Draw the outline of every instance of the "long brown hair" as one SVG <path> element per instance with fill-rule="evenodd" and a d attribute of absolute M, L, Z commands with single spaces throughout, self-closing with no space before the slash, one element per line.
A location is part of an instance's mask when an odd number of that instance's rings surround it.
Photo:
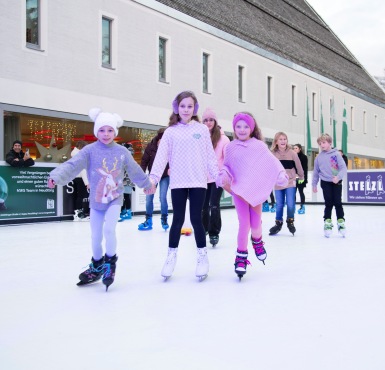
<path fill-rule="evenodd" d="M 192 91 L 183 91 L 177 95 L 173 102 L 173 107 L 174 109 L 178 107 L 179 107 L 180 102 L 184 99 L 190 97 L 193 99 L 194 103 L 194 110 L 195 112 L 197 105 L 199 108 L 199 105 L 197 99 L 195 95 Z M 180 117 L 178 113 L 176 113 L 173 111 L 174 112 L 170 115 L 169 122 L 168 126 L 172 126 L 176 124 L 180 121 Z M 191 120 L 196 120 L 194 121 L 200 122 L 200 120 L 197 114 L 196 114 L 192 116 Z"/>

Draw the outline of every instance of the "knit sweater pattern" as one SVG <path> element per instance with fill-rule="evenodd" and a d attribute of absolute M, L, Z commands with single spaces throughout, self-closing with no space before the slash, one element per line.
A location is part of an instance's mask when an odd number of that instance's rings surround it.
<path fill-rule="evenodd" d="M 282 165 L 278 159 L 274 157 L 264 142 L 255 138 L 251 138 L 246 141 L 235 140 L 231 142 L 226 146 L 225 155 L 222 171 L 227 172 L 231 179 L 231 192 L 243 198 L 253 207 L 264 202 L 270 194 L 277 180 L 280 173 L 285 171 Z"/>
<path fill-rule="evenodd" d="M 297 175 L 300 180 L 304 180 L 304 172 L 301 163 L 297 154 L 291 148 L 286 148 L 286 151 L 277 150 L 273 151 L 273 155 L 280 161 L 284 168 L 289 178 L 288 184 L 284 187 L 280 186 L 275 186 L 275 190 L 280 190 L 292 187 L 296 187 L 296 183 Z"/>
<path fill-rule="evenodd" d="M 126 170 L 131 180 L 140 187 L 148 189 L 151 188 L 151 183 L 148 177 L 132 157 L 131 153 L 124 147 L 114 142 L 106 145 L 98 141 L 84 147 L 74 157 L 60 165 L 50 173 L 50 178 L 54 180 L 57 185 L 65 185 L 74 178 L 81 170 L 86 169 L 90 187 L 90 208 L 104 211 L 111 205 L 122 205 L 124 188 L 123 179 Z"/>
<path fill-rule="evenodd" d="M 346 176 L 347 172 L 347 168 L 345 162 L 343 158 L 340 154 L 336 148 L 326 151 L 321 151 L 316 158 L 314 164 L 312 186 L 315 187 L 320 179 L 324 181 L 331 182 L 333 181 L 333 177 L 336 176 L 341 180 Z"/>
<path fill-rule="evenodd" d="M 167 128 L 164 133 L 155 158 L 151 172 L 150 177 L 154 179 L 157 184 L 160 180 L 164 170 L 168 162 L 170 169 L 170 189 L 183 188 L 207 188 L 207 180 L 210 176 L 216 180 L 219 171 L 217 161 L 211 140 L 208 128 L 204 125 L 196 121 L 192 121 L 186 124 L 181 122 Z"/>

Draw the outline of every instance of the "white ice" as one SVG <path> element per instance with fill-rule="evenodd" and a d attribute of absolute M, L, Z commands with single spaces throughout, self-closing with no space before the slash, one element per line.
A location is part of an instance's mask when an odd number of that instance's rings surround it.
<path fill-rule="evenodd" d="M 119 258 L 115 282 L 106 293 L 102 282 L 81 288 L 76 286 L 78 275 L 89 262 L 91 256 L 89 223 L 67 222 L 0 227 L 0 269 L 1 275 L 0 302 L 0 370 L 121 370 L 232 370 L 236 369 L 295 370 L 385 370 L 385 249 L 384 240 L 385 222 L 383 206 L 345 206 L 347 232 L 346 239 L 339 236 L 334 226 L 332 237 L 328 239 L 323 236 L 323 205 L 308 205 L 306 215 L 296 215 L 297 232 L 293 238 L 285 226 L 277 236 L 268 236 L 268 230 L 274 223 L 275 214 L 263 213 L 264 238 L 268 255 L 265 266 L 257 260 L 250 247 L 249 259 L 251 263 L 244 278 L 239 282 L 233 267 L 236 246 L 237 220 L 235 209 L 223 210 L 223 227 L 217 248 L 209 248 L 210 270 L 208 278 L 200 283 L 195 276 L 196 258 L 194 235 L 181 237 L 177 266 L 171 280 L 163 282 L 160 273 L 167 251 L 168 233 L 161 230 L 159 214 L 154 217 L 154 230 L 138 232 L 137 227 L 144 217 L 138 216 L 117 225 L 118 249 Z"/>

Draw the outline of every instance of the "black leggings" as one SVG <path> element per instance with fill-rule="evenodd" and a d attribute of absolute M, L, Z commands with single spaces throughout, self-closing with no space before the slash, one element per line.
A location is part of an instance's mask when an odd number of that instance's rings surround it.
<path fill-rule="evenodd" d="M 190 219 L 194 232 L 197 247 L 202 248 L 206 246 L 206 237 L 202 221 L 202 210 L 206 192 L 206 188 L 182 188 L 178 189 L 171 189 L 171 195 L 173 210 L 173 219 L 169 235 L 169 248 L 178 248 L 181 235 L 181 230 L 185 219 L 185 215 L 187 198 L 189 199 L 190 209 Z"/>

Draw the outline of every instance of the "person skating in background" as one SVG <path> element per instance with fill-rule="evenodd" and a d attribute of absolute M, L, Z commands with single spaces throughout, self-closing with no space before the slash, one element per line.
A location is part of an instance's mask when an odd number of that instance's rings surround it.
<path fill-rule="evenodd" d="M 134 184 L 130 179 L 127 172 L 125 170 L 125 174 L 123 180 L 124 191 L 123 196 L 123 204 L 121 208 L 120 218 L 117 222 L 122 222 L 126 220 L 128 220 L 132 218 L 131 204 L 131 199 L 132 193 L 135 189 L 135 185 Z M 127 142 L 127 143 L 122 144 L 130 153 L 133 157 L 134 151 L 133 147 L 131 143 Z"/>
<path fill-rule="evenodd" d="M 298 182 L 300 183 L 304 182 L 304 175 L 301 163 L 297 154 L 293 151 L 288 143 L 288 136 L 283 132 L 277 132 L 275 135 L 271 148 L 273 154 L 281 163 L 285 169 L 289 179 L 287 185 L 283 186 L 275 185 L 276 211 L 276 218 L 275 225 L 270 230 L 270 235 L 275 235 L 281 230 L 283 223 L 283 210 L 286 201 L 287 209 L 287 217 L 286 221 L 289 231 L 294 235 L 296 229 L 294 225 L 295 202 L 297 175 L 299 179 Z"/>
<path fill-rule="evenodd" d="M 324 214 L 324 234 L 328 239 L 332 232 L 333 225 L 332 222 L 332 209 L 335 208 L 337 219 L 337 225 L 339 233 L 344 237 L 346 233 L 345 219 L 344 210 L 342 204 L 342 181 L 347 173 L 347 168 L 345 162 L 336 148 L 332 149 L 332 140 L 331 136 L 327 134 L 322 134 L 317 140 L 317 142 L 320 147 L 320 152 L 317 156 L 314 163 L 313 177 L 312 184 L 314 193 L 318 192 L 317 185 L 320 179 L 323 193 L 325 205 Z"/>
<path fill-rule="evenodd" d="M 305 212 L 305 199 L 304 188 L 305 188 L 308 181 L 308 160 L 307 156 L 303 153 L 301 144 L 295 144 L 292 149 L 296 152 L 301 163 L 304 174 L 304 181 L 300 183 L 300 181 L 298 177 L 296 187 L 300 196 L 300 207 L 298 211 L 298 214 L 304 214 Z"/>
<path fill-rule="evenodd" d="M 27 148 L 26 152 L 23 152 L 22 147 L 22 142 L 19 140 L 15 140 L 13 143 L 12 148 L 6 155 L 6 162 L 13 167 L 29 167 L 34 165 L 35 163 L 33 159 L 31 157 Z"/>
<path fill-rule="evenodd" d="M 248 260 L 248 237 L 251 229 L 251 242 L 257 258 L 264 263 L 267 255 L 262 238 L 262 223 L 261 219 L 262 209 L 262 204 L 276 184 L 283 186 L 287 185 L 288 177 L 281 163 L 272 154 L 263 140 L 260 128 L 251 113 L 241 112 L 235 115 L 233 120 L 234 140 L 227 145 L 222 169 L 216 182 L 218 186 L 222 186 L 232 195 L 238 217 L 239 225 L 237 241 L 237 248 L 235 262 L 235 272 L 241 280 L 246 271 L 247 265 L 250 264 Z"/>
<path fill-rule="evenodd" d="M 341 155 L 346 165 L 347 168 L 348 166 L 348 159 L 347 157 L 341 149 L 338 150 L 338 151 Z"/>
<path fill-rule="evenodd" d="M 90 144 L 85 147 L 75 156 L 52 171 L 48 180 L 48 187 L 53 188 L 57 185 L 65 185 L 77 175 L 82 169 L 87 169 L 88 178 L 90 183 L 90 215 L 92 254 L 91 263 L 87 269 L 79 275 L 80 281 L 78 285 L 88 284 L 96 281 L 101 278 L 107 289 L 114 281 L 117 259 L 117 241 L 115 231 L 120 212 L 123 196 L 123 179 L 125 170 L 131 178 L 139 187 L 145 188 L 147 193 L 155 190 L 154 184 L 135 161 L 128 150 L 113 141 L 118 133 L 118 128 L 122 125 L 123 121 L 119 115 L 103 112 L 98 108 L 92 108 L 89 113 L 90 118 L 94 121 L 94 135 L 99 139 L 94 143 Z M 103 236 L 105 240 L 105 255 L 102 246 Z"/>
<path fill-rule="evenodd" d="M 168 163 L 164 170 L 159 183 L 159 196 L 161 208 L 161 225 L 164 230 L 169 229 L 168 218 L 168 205 L 167 196 L 170 180 L 168 172 L 169 167 Z M 166 128 L 160 128 L 157 133 L 157 134 L 146 147 L 141 162 L 141 167 L 146 173 L 146 170 L 151 171 L 156 155 L 157 151 Z M 152 221 L 154 206 L 154 194 L 146 195 L 146 212 L 145 221 L 138 225 L 138 230 L 146 231 L 147 230 L 152 230 L 153 226 L 153 219 Z"/>
<path fill-rule="evenodd" d="M 269 204 L 268 199 L 263 203 L 262 208 L 262 212 L 268 212 L 270 211 L 272 213 L 276 212 L 276 204 L 275 200 L 274 191 L 271 191 L 270 196 L 270 202 L 271 200 L 270 206 L 272 207 L 269 207 Z"/>
<path fill-rule="evenodd" d="M 206 237 L 202 221 L 202 210 L 206 192 L 208 176 L 216 180 L 218 173 L 217 161 L 208 129 L 204 124 L 200 123 L 197 114 L 199 106 L 195 94 L 190 91 L 182 91 L 174 100 L 172 104 L 173 110 L 169 121 L 169 125 L 163 135 L 150 175 L 155 183 L 159 182 L 168 162 L 170 167 L 170 185 L 173 210 L 173 219 L 169 235 L 168 253 L 161 274 L 166 280 L 171 276 L 175 267 L 182 226 L 184 222 L 187 197 L 190 202 L 190 217 L 194 232 L 197 249 L 197 262 L 195 275 L 201 279 L 207 276 L 209 269 L 209 263 L 206 245 Z"/>
<path fill-rule="evenodd" d="M 75 203 L 74 217 L 74 221 L 89 221 L 90 217 L 89 216 L 90 211 L 89 204 L 89 183 L 87 175 L 86 169 L 83 169 L 73 180 L 74 187 Z M 80 139 L 76 144 L 74 148 L 71 152 L 71 157 L 73 157 L 80 152 L 80 150 L 86 146 L 87 142 Z"/>
<path fill-rule="evenodd" d="M 223 191 L 223 187 L 217 187 L 213 178 L 208 178 L 207 190 L 203 207 L 202 216 L 203 224 L 206 234 L 209 235 L 210 242 L 214 247 L 218 242 L 222 225 L 220 209 L 220 201 Z M 224 133 L 220 126 L 219 126 L 216 114 L 211 108 L 207 108 L 202 115 L 202 120 L 209 130 L 213 147 L 217 158 L 219 170 L 221 169 L 223 164 L 225 147 L 229 144 L 230 140 Z"/>

